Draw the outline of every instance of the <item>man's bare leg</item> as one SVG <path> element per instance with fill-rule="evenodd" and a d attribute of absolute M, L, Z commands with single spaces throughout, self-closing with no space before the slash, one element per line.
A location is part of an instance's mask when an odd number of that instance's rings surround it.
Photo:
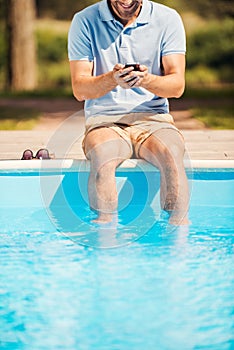
<path fill-rule="evenodd" d="M 118 197 L 116 188 L 115 173 L 116 169 L 123 161 L 131 156 L 131 151 L 128 143 L 113 130 L 105 127 L 104 127 L 94 129 L 87 134 L 85 141 L 85 146 L 87 158 L 90 160 L 90 172 L 88 188 L 89 195 L 90 207 L 98 213 L 98 218 L 94 221 L 101 223 L 106 223 L 111 221 L 115 212 L 116 212 L 118 204 Z"/>
<path fill-rule="evenodd" d="M 157 131 L 148 138 L 145 141 L 141 147 L 139 153 L 140 157 L 146 160 L 159 168 L 161 177 L 161 188 L 160 192 L 161 198 L 161 207 L 170 214 L 170 224 L 177 225 L 185 225 L 189 223 L 187 215 L 189 203 L 189 195 L 188 182 L 183 163 L 184 151 L 184 143 L 181 135 L 176 130 L 170 129 L 162 129 Z"/>

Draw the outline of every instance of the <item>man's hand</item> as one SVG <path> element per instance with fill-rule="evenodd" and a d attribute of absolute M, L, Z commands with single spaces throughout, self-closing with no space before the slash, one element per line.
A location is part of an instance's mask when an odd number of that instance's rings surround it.
<path fill-rule="evenodd" d="M 162 63 L 164 71 L 164 75 L 158 75 L 149 73 L 147 67 L 143 65 L 140 65 L 140 70 L 135 72 L 133 67 L 125 68 L 123 64 L 116 64 L 113 69 L 112 74 L 112 79 L 115 84 L 120 86 L 125 89 L 141 87 L 149 91 L 155 95 L 166 98 L 179 98 L 183 94 L 185 85 L 185 54 L 170 54 L 162 57 Z"/>
<path fill-rule="evenodd" d="M 134 71 L 133 67 L 124 68 L 124 64 L 116 64 L 113 69 L 113 77 L 117 84 L 123 88 L 125 89 L 129 89 L 134 87 L 138 87 L 142 84 L 141 83 L 145 77 L 148 74 L 148 70 L 146 66 L 140 65 L 140 71 Z"/>

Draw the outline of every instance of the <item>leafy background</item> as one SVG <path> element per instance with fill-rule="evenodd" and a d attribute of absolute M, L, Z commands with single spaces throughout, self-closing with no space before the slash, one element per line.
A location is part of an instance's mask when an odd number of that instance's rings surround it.
<path fill-rule="evenodd" d="M 185 26 L 187 37 L 187 54 L 186 89 L 184 97 L 195 97 L 201 99 L 207 98 L 216 100 L 218 98 L 220 102 L 219 106 L 209 105 L 209 108 L 196 108 L 192 111 L 194 116 L 201 119 L 209 126 L 223 128 L 234 128 L 233 103 L 233 89 L 234 77 L 233 73 L 234 41 L 234 9 L 233 2 L 229 0 L 206 0 L 186 1 L 188 0 L 168 0 L 164 1 L 156 1 L 174 8 L 181 14 Z M 67 35 L 70 23 L 74 13 L 98 1 L 90 0 L 36 0 L 37 15 L 35 22 L 35 34 L 37 50 L 38 88 L 29 94 L 41 96 L 72 96 L 69 67 L 67 56 Z M 6 51 L 7 43 L 5 33 L 5 17 L 4 8 L 7 0 L 0 0 L 0 95 L 4 96 L 12 94 L 5 87 L 7 58 Z"/>
<path fill-rule="evenodd" d="M 187 73 L 186 78 L 188 87 L 209 86 L 217 86 L 223 84 L 232 84 L 234 81 L 233 71 L 234 43 L 234 7 L 232 1 L 228 0 L 216 0 L 214 6 L 214 1 L 208 0 L 198 0 L 191 2 L 184 0 L 157 1 L 172 7 L 179 11 L 183 19 L 187 35 Z M 87 6 L 96 2 L 92 0 L 48 0 L 36 0 L 37 14 L 37 18 L 35 22 L 35 33 L 37 45 L 37 51 L 39 79 L 39 89 L 51 89 L 55 86 L 62 89 L 69 89 L 70 85 L 70 81 L 67 57 L 67 34 L 70 22 L 75 12 L 80 10 Z M 4 77 L 6 69 L 6 44 L 4 30 L 4 0 L 0 0 L 0 90 L 4 90 Z"/>

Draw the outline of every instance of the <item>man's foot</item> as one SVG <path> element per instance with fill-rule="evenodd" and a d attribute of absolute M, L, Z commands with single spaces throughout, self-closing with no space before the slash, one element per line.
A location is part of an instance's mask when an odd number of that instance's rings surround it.
<path fill-rule="evenodd" d="M 172 213 L 169 219 L 169 224 L 175 226 L 190 225 L 191 223 L 186 214 L 185 216 L 173 213 Z"/>
<path fill-rule="evenodd" d="M 118 217 L 117 219 L 117 215 L 116 213 L 112 214 L 114 213 L 100 213 L 96 219 L 92 220 L 93 223 L 100 224 L 117 223 Z"/>

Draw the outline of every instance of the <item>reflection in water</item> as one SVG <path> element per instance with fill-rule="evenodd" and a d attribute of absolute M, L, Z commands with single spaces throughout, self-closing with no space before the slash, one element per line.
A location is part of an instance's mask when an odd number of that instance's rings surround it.
<path fill-rule="evenodd" d="M 150 350 L 187 349 L 231 349 L 233 345 L 233 301 L 234 279 L 233 262 L 234 234 L 233 198 L 224 180 L 218 188 L 222 194 L 208 198 L 201 181 L 201 192 L 195 184 L 195 199 L 190 208 L 191 226 L 169 227 L 167 215 L 157 209 L 157 197 L 153 196 L 151 189 L 141 197 L 137 191 L 121 199 L 121 209 L 115 221 L 107 226 L 91 223 L 95 216 L 89 209 L 85 195 L 80 194 L 80 198 L 73 187 L 74 183 L 70 175 L 65 179 L 66 187 L 56 187 L 56 201 L 49 195 L 44 197 L 50 200 L 48 211 L 40 207 L 14 208 L 1 208 L 0 215 L 1 228 L 0 233 L 1 260 L 0 279 L 0 308 L 1 312 L 0 345 L 2 349 L 40 350 L 45 349 L 98 349 L 145 349 Z M 218 185 L 212 181 L 210 186 L 213 191 Z M 62 191 L 66 188 L 66 196 Z M 144 198 L 143 204 L 139 198 Z"/>
<path fill-rule="evenodd" d="M 71 350 L 78 348 L 97 349 L 112 349 L 118 341 L 118 349 L 159 349 L 185 349 L 192 349 L 200 347 L 214 349 L 226 349 L 231 344 L 233 325 L 233 247 L 234 240 L 231 228 L 203 228 L 198 221 L 187 230 L 180 228 L 171 231 L 166 220 L 162 218 L 145 234 L 130 244 L 112 249 L 98 249 L 75 243 L 69 233 L 41 232 L 5 232 L 0 235 L 1 251 L 1 296 L 0 300 L 1 314 L 0 340 L 3 348 L 37 349 L 64 348 Z M 113 228 L 96 227 L 94 231 L 83 235 L 83 239 L 98 241 L 101 246 L 116 246 L 116 240 L 123 235 L 131 235 L 133 231 Z M 42 216 L 37 215 L 38 224 L 43 222 Z M 207 213 L 203 211 L 203 219 L 208 220 Z M 227 212 L 226 220 L 230 218 L 231 212 Z"/>

